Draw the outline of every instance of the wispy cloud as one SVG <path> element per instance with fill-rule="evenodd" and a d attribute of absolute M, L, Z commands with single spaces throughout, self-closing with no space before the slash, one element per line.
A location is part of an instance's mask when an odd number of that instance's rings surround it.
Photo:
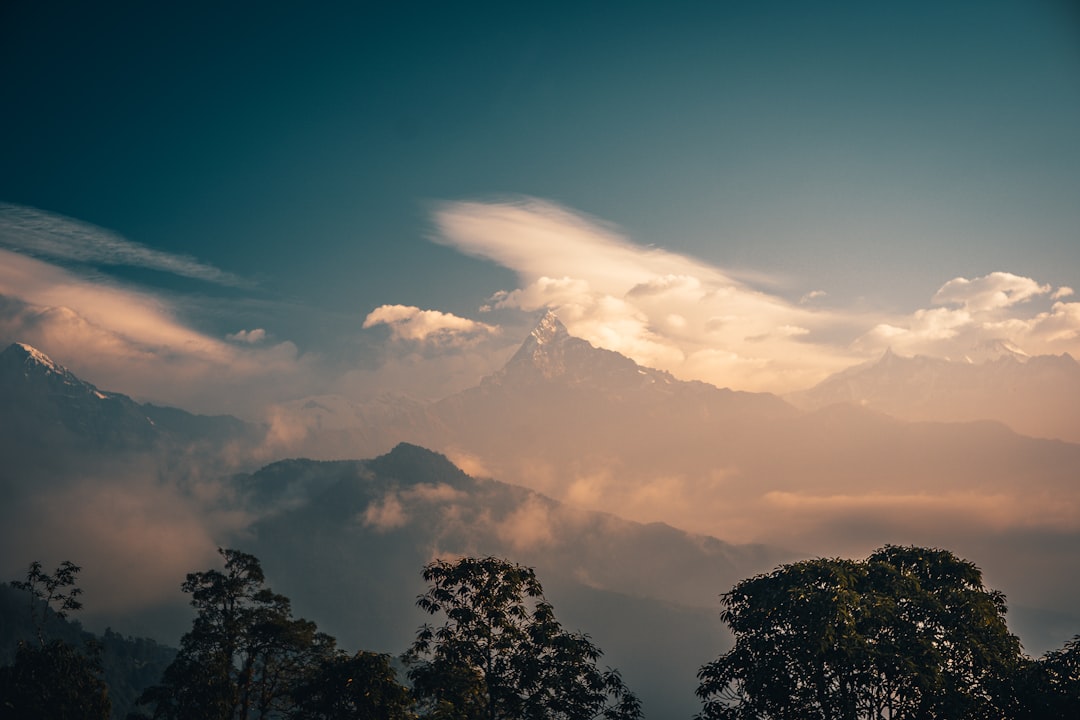
<path fill-rule="evenodd" d="M 94 265 L 141 267 L 225 286 L 246 287 L 252 283 L 236 275 L 199 261 L 191 256 L 162 252 L 124 238 L 110 231 L 79 220 L 29 207 L 8 203 L 0 203 L 0 245 L 15 251 L 41 258 Z"/>

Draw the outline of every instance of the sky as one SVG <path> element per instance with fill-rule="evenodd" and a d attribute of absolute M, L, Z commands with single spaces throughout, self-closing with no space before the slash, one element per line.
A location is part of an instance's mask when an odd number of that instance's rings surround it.
<path fill-rule="evenodd" d="M 15 0 L 0 6 L 0 342 L 28 341 L 100 387 L 197 411 L 258 417 L 275 403 L 328 392 L 362 400 L 388 391 L 432 399 L 469 386 L 504 363 L 545 310 L 553 309 L 573 334 L 679 376 L 743 390 L 793 392 L 886 351 L 961 359 L 981 342 L 1003 338 L 1032 354 L 1080 351 L 1080 10 L 1069 0 L 986 0 L 979 2 L 321 3 L 315 8 L 283 3 L 34 3 Z"/>

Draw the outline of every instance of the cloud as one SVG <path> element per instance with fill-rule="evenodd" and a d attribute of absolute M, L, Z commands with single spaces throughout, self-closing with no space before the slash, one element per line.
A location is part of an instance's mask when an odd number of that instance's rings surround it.
<path fill-rule="evenodd" d="M 152 605 L 177 601 L 177 588 L 188 571 L 212 562 L 220 538 L 247 525 L 251 517 L 223 510 L 185 490 L 165 476 L 153 462 L 131 460 L 126 463 L 110 463 L 104 470 L 90 464 L 79 477 L 61 476 L 37 485 L 37 492 L 29 497 L 14 497 L 0 512 L 0 563 L 5 571 L 34 559 L 49 559 L 47 564 L 70 558 L 86 569 L 79 582 L 87 594 L 89 613 L 109 612 L 122 614 Z M 220 492 L 223 488 L 215 483 L 215 489 L 203 488 L 204 495 Z"/>
<path fill-rule="evenodd" d="M 490 335 L 499 332 L 496 327 L 436 310 L 423 310 L 417 307 L 401 305 L 383 305 L 370 312 L 365 319 L 362 327 L 366 329 L 382 325 L 390 327 L 394 339 L 434 344 L 442 346 L 458 346 L 471 343 L 479 336 Z"/>
<path fill-rule="evenodd" d="M 21 340 L 39 348 L 80 376 L 101 387 L 120 391 L 143 399 L 200 412 L 255 413 L 282 393 L 298 393 L 310 386 L 315 356 L 302 356 L 292 342 L 238 346 L 195 330 L 180 320 L 174 306 L 163 298 L 145 291 L 84 278 L 65 269 L 21 254 L 0 249 L 0 340 L 6 343 Z"/>
<path fill-rule="evenodd" d="M 726 270 L 688 256 L 632 242 L 611 225 L 538 199 L 524 198 L 516 201 L 446 203 L 436 208 L 436 241 L 507 267 L 518 275 L 519 285 L 493 293 L 482 310 L 555 311 L 572 334 L 683 379 L 695 379 L 744 390 L 783 392 L 807 388 L 833 373 L 881 353 L 888 346 L 901 353 L 960 358 L 987 340 L 1008 340 L 1030 354 L 1080 353 L 1080 325 L 1076 303 L 1065 302 L 1074 292 L 1001 270 L 974 278 L 956 277 L 944 283 L 925 306 L 906 313 L 844 310 L 814 302 L 827 296 L 826 290 L 812 290 L 794 301 L 751 287 Z"/>
<path fill-rule="evenodd" d="M 921 308 L 906 316 L 899 316 L 880 322 L 855 341 L 854 346 L 862 350 L 878 352 L 889 346 L 902 354 L 960 358 L 982 343 L 994 340 L 1006 340 L 1031 355 L 1071 353 L 1080 353 L 1080 303 L 1062 301 L 1073 294 L 1071 288 L 1062 287 L 1055 290 L 1032 279 L 1005 272 L 996 272 L 971 279 L 959 277 L 946 282 L 931 299 L 939 307 Z M 1040 302 L 1053 301 L 1048 308 Z"/>
<path fill-rule="evenodd" d="M 267 340 L 267 334 L 265 330 L 260 328 L 250 330 L 241 330 L 235 333 L 226 335 L 226 339 L 232 342 L 251 344 L 257 344 Z"/>
<path fill-rule="evenodd" d="M 547 547 L 555 542 L 554 523 L 551 503 L 531 494 L 523 503 L 515 508 L 495 525 L 496 536 L 515 550 L 520 551 Z"/>
<path fill-rule="evenodd" d="M 492 294 L 488 306 L 494 309 L 555 310 L 570 332 L 596 345 L 628 355 L 640 363 L 669 371 L 680 378 L 705 380 L 721 386 L 778 391 L 803 387 L 861 359 L 843 345 L 806 342 L 817 332 L 831 332 L 850 319 L 824 309 L 810 309 L 747 286 L 726 271 L 696 259 L 654 247 L 637 246 L 610 225 L 540 200 L 526 199 L 516 202 L 489 203 L 469 202 L 443 204 L 436 212 L 437 242 L 498 263 L 518 273 L 521 286 Z"/>
<path fill-rule="evenodd" d="M 386 532 L 403 526 L 410 520 L 399 498 L 393 494 L 389 494 L 383 498 L 368 505 L 362 516 L 363 524 L 379 532 Z"/>
<path fill-rule="evenodd" d="M 1050 285 L 1041 285 L 1031 279 L 1004 272 L 994 272 L 985 276 L 970 280 L 962 277 L 954 278 L 946 283 L 938 290 L 933 299 L 937 304 L 958 305 L 968 312 L 981 312 L 1009 307 L 1050 292 Z"/>
<path fill-rule="evenodd" d="M 233 274 L 201 262 L 190 256 L 162 252 L 128 240 L 112 232 L 85 222 L 29 207 L 0 202 L 0 245 L 12 250 L 41 258 L 95 265 L 131 266 L 151 269 L 225 286 L 249 287 L 249 282 Z"/>

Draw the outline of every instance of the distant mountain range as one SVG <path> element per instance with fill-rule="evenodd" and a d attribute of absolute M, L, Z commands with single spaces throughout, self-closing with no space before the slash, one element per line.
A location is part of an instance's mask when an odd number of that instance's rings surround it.
<path fill-rule="evenodd" d="M 1072 494 L 1080 448 L 1009 432 L 1002 417 L 1008 407 L 1026 407 L 1060 431 L 1054 437 L 1080 432 L 1068 419 L 1080 405 L 1071 401 L 1080 370 L 1069 356 L 1017 360 L 1007 355 L 971 365 L 888 354 L 879 362 L 841 374 L 801 397 L 792 397 L 803 409 L 772 394 L 736 392 L 697 382 L 684 382 L 571 336 L 552 314 L 545 317 L 505 366 L 472 388 L 431 404 L 360 404 L 302 401 L 287 407 L 296 423 L 311 430 L 295 453 L 314 457 L 341 458 L 381 454 L 403 440 L 442 452 L 468 472 L 524 485 L 575 505 L 614 512 L 640 521 L 663 520 L 718 537 L 748 537 L 747 519 L 758 525 L 767 516 L 784 531 L 792 529 L 785 509 L 798 501 L 822 510 L 826 498 L 862 494 L 869 485 L 889 487 L 911 499 L 918 494 L 938 495 L 947 486 L 954 496 L 987 492 Z M 887 397 L 928 408 L 959 397 L 982 397 L 982 405 L 999 411 L 979 416 L 973 399 L 961 416 L 910 423 L 889 415 Z M 1056 421 L 1052 408 L 1060 408 L 1064 420 Z"/>
<path fill-rule="evenodd" d="M 1068 354 L 1057 356 L 1028 356 L 1016 347 L 1000 341 L 981 345 L 961 361 L 918 356 L 904 357 L 888 351 L 876 361 L 851 368 L 830 377 L 812 389 L 786 396 L 787 401 L 803 409 L 814 409 L 837 403 L 849 403 L 870 408 L 905 420 L 951 422 L 998 420 L 1024 435 L 1080 442 L 1080 364 Z"/>

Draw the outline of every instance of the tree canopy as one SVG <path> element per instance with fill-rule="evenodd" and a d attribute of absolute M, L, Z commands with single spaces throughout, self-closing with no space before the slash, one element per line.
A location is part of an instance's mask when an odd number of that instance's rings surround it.
<path fill-rule="evenodd" d="M 197 613 L 192 629 L 182 637 L 178 655 L 166 670 L 161 684 L 145 691 L 140 702 L 153 706 L 154 718 L 169 719 L 203 718 L 219 720 L 275 717 L 291 708 L 290 692 L 294 684 L 318 662 L 334 653 L 334 639 L 318 631 L 314 623 L 292 617 L 289 599 L 264 587 L 265 578 L 257 557 L 235 550 L 222 549 L 224 571 L 214 569 L 188 574 L 181 590 L 190 594 Z"/>
<path fill-rule="evenodd" d="M 431 615 L 442 614 L 445 622 L 440 626 L 423 625 L 407 656 L 410 677 L 426 717 L 459 720 L 581 720 L 596 718 L 627 720 L 641 716 L 639 703 L 616 671 L 596 666 L 602 654 L 584 634 L 566 632 L 555 618 L 553 606 L 545 600 L 542 588 L 532 569 L 490 557 L 433 562 L 425 567 L 423 577 L 431 585 L 416 603 Z"/>
<path fill-rule="evenodd" d="M 1007 717 L 1012 703 L 1011 681 L 1021 659 L 1019 640 L 1006 629 L 1004 595 L 984 588 L 979 568 L 947 551 L 927 548 L 886 546 L 863 561 L 820 559 L 785 565 L 771 573 L 744 580 L 721 597 L 722 617 L 735 635 L 735 647 L 700 670 L 698 694 L 704 703 L 700 717 L 706 720 L 745 718 L 779 719 L 980 718 Z"/>
<path fill-rule="evenodd" d="M 298 720 L 412 720 L 417 716 L 412 712 L 413 702 L 408 689 L 398 683 L 388 655 L 361 651 L 351 656 L 341 653 L 321 659 L 316 667 L 301 680 L 293 691 L 294 707 L 290 715 Z"/>

